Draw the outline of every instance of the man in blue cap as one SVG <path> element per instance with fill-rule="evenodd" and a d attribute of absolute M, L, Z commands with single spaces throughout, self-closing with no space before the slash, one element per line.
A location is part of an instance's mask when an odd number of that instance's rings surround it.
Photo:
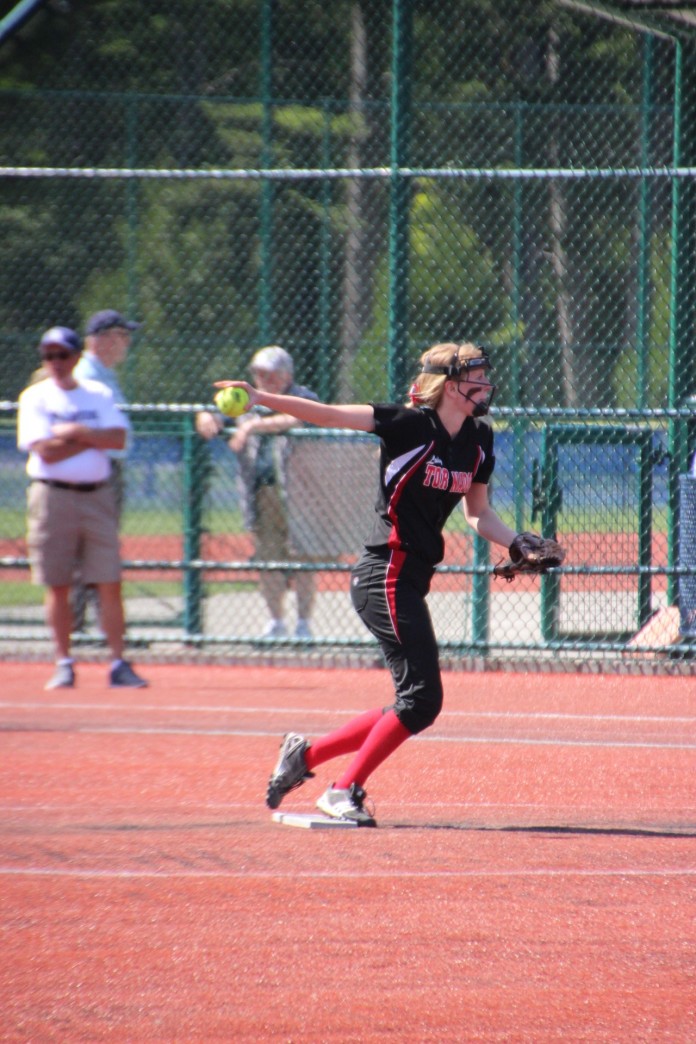
<path fill-rule="evenodd" d="M 79 380 L 97 380 L 111 389 L 116 405 L 124 405 L 127 401 L 118 381 L 116 368 L 125 361 L 134 333 L 142 324 L 125 318 L 119 311 L 107 309 L 92 314 L 85 325 L 85 347 L 81 358 L 75 369 L 75 377 Z M 128 449 L 128 441 L 123 449 L 109 451 L 111 466 L 111 481 L 115 490 L 119 519 L 122 512 L 125 494 L 124 464 Z M 84 631 L 88 594 L 86 588 L 78 582 L 73 593 L 73 607 L 76 631 Z"/>
<path fill-rule="evenodd" d="M 84 351 L 75 372 L 76 378 L 97 380 L 109 387 L 118 406 L 126 403 L 126 398 L 119 384 L 115 368 L 124 362 L 131 344 L 133 332 L 141 327 L 140 323 L 126 319 L 117 311 L 108 309 L 95 313 L 88 319 L 85 329 L 85 344 Z M 125 450 L 122 456 L 112 456 L 112 460 L 121 460 L 125 454 Z"/>

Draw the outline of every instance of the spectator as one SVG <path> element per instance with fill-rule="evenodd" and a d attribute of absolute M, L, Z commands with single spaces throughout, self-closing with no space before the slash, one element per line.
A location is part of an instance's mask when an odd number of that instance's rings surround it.
<path fill-rule="evenodd" d="M 94 584 L 98 590 L 101 624 L 113 658 L 108 679 L 111 687 L 145 687 L 148 683 L 123 659 L 125 626 L 121 587 L 121 571 L 116 494 L 110 479 L 109 451 L 124 449 L 129 421 L 117 407 L 110 389 L 92 380 L 78 381 L 74 375 L 81 353 L 81 339 L 72 329 L 58 326 L 44 333 L 38 346 L 49 377 L 26 388 L 19 397 L 18 447 L 28 453 L 27 473 L 29 477 L 27 540 L 34 582 L 46 586 L 46 615 L 53 634 L 56 652 L 56 669 L 46 688 L 69 688 L 75 685 L 74 662 L 71 655 L 72 614 L 69 595 L 77 566 L 86 584 Z"/>
<path fill-rule="evenodd" d="M 94 313 L 87 321 L 85 331 L 85 349 L 74 371 L 75 378 L 79 381 L 86 379 L 100 381 L 110 389 L 117 405 L 125 404 L 127 400 L 119 384 L 115 368 L 125 361 L 132 339 L 133 332 L 140 328 L 141 324 L 124 318 L 118 311 L 110 309 Z M 128 449 L 128 441 L 122 450 L 110 450 L 108 454 L 111 464 L 111 481 L 115 490 L 119 522 L 121 518 L 125 496 L 125 483 L 124 464 Z M 77 577 L 72 594 L 73 603 L 74 629 L 83 632 L 86 628 L 87 605 L 90 600 L 95 601 L 94 588 L 89 588 Z"/>
<path fill-rule="evenodd" d="M 239 456 L 241 484 L 245 523 L 254 535 L 256 560 L 263 562 L 277 560 L 309 560 L 291 544 L 284 493 L 287 456 L 290 451 L 289 439 L 279 437 L 298 423 L 294 417 L 258 406 L 240 417 L 227 445 Z M 273 394 L 286 394 L 317 401 L 317 396 L 307 388 L 294 383 L 294 367 L 292 357 L 282 347 L 270 346 L 257 351 L 251 361 L 250 368 L 255 388 Z M 283 614 L 285 594 L 291 584 L 288 574 L 281 570 L 260 570 L 260 588 L 270 614 L 270 620 L 262 636 L 268 638 L 282 638 L 288 634 Z M 301 639 L 311 639 L 310 623 L 315 591 L 314 577 L 309 570 L 293 573 L 297 602 L 297 618 L 294 636 Z M 205 438 L 209 439 L 224 431 L 223 415 L 202 411 L 196 418 L 197 431 Z"/>
<path fill-rule="evenodd" d="M 74 371 L 75 378 L 79 381 L 86 379 L 100 381 L 110 389 L 118 406 L 126 404 L 127 400 L 120 386 L 115 369 L 126 360 L 133 334 L 142 324 L 125 318 L 116 310 L 103 310 L 92 315 L 86 323 L 84 351 Z M 127 445 L 122 449 L 109 451 L 108 455 L 112 464 L 111 478 L 115 488 L 119 513 L 122 511 L 124 496 L 123 462 L 127 455 Z"/>

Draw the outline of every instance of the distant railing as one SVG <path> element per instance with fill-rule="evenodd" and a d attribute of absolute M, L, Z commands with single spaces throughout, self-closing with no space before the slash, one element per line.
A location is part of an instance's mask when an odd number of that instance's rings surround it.
<path fill-rule="evenodd" d="M 496 508 L 512 526 L 558 534 L 572 552 L 563 567 L 539 581 L 493 585 L 490 546 L 457 522 L 452 540 L 455 550 L 437 571 L 432 600 L 442 602 L 445 623 L 442 649 L 479 655 L 527 652 L 586 654 L 636 652 L 635 636 L 661 609 L 680 607 L 683 628 L 669 647 L 671 657 L 692 657 L 696 635 L 696 564 L 693 548 L 680 548 L 680 515 L 685 510 L 693 526 L 695 481 L 673 466 L 673 447 L 696 444 L 696 406 L 674 410 L 494 409 L 496 437 L 496 480 L 492 495 Z M 195 431 L 195 415 L 205 405 L 147 404 L 128 406 L 135 437 L 128 465 L 128 490 L 123 563 L 126 577 L 166 578 L 180 588 L 166 621 L 152 617 L 136 625 L 137 634 L 161 642 L 184 642 L 192 648 L 255 641 L 249 619 L 222 621 L 211 631 L 205 616 L 213 577 L 234 604 L 239 584 L 248 598 L 262 572 L 280 570 L 289 575 L 310 571 L 331 591 L 330 577 L 349 572 L 363 540 L 377 472 L 375 437 L 354 432 L 305 428 L 290 432 L 298 473 L 314 475 L 317 500 L 309 501 L 305 484 L 293 495 L 293 473 L 289 472 L 289 500 L 298 528 L 309 527 L 316 552 L 311 561 L 261 561 L 251 557 L 241 518 L 235 457 L 220 439 L 208 444 Z M 0 505 L 7 521 L 0 546 L 0 571 L 27 584 L 28 559 L 23 549 L 25 458 L 15 447 L 15 403 L 0 403 Z M 371 637 L 344 624 L 353 612 L 346 597 L 311 642 L 318 647 L 373 646 Z M 28 639 L 46 637 L 39 613 L 9 605 L 0 592 L 0 617 Z M 229 554 L 207 553 L 217 536 L 228 541 Z M 637 645 L 640 653 L 665 652 L 664 644 Z M 456 612 L 447 607 L 454 591 Z M 131 553 L 147 546 L 154 554 Z M 294 638 L 274 640 L 292 646 Z"/>

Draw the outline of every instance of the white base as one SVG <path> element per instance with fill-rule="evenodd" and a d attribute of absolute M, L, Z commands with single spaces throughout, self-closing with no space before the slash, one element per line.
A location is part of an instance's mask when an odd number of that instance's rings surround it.
<path fill-rule="evenodd" d="M 320 813 L 286 813 L 277 811 L 272 813 L 272 820 L 280 824 L 308 829 L 344 828 L 355 829 L 358 825 L 355 821 L 333 819 Z"/>

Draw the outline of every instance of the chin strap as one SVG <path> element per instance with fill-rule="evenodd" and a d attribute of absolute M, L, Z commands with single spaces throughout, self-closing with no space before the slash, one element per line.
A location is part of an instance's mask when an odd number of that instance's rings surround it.
<path fill-rule="evenodd" d="M 495 385 L 489 385 L 490 392 L 486 400 L 482 401 L 474 401 L 471 390 L 467 393 L 461 392 L 459 386 L 457 389 L 459 394 L 466 399 L 475 403 L 472 416 L 479 417 L 487 415 L 491 406 L 495 394 L 497 389 Z"/>

